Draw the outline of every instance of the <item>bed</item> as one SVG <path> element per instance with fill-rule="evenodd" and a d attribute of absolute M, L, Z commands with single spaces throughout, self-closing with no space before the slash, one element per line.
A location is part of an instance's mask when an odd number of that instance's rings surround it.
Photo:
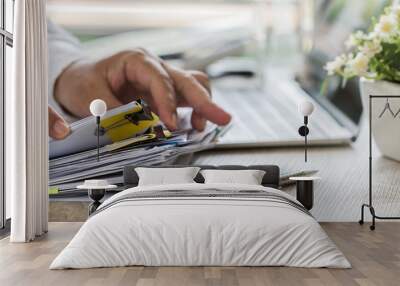
<path fill-rule="evenodd" d="M 72 240 L 50 265 L 50 269 L 113 267 L 138 265 L 151 266 L 276 266 L 350 268 L 349 262 L 307 210 L 291 196 L 277 189 L 279 178 L 279 168 L 275 166 L 249 166 L 250 169 L 258 168 L 266 171 L 261 185 L 202 183 L 201 175 L 197 175 L 194 183 L 176 184 L 164 184 L 148 186 L 137 186 L 138 178 L 134 167 L 127 167 L 124 172 L 125 182 L 129 188 L 109 198 L 92 214 Z M 219 166 L 226 169 L 245 168 L 238 166 Z M 211 166 L 199 166 L 203 169 L 217 167 Z"/>

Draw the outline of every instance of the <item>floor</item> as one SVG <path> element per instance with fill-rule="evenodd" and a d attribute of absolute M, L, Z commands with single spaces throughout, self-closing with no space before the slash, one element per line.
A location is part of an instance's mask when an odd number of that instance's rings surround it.
<path fill-rule="evenodd" d="M 400 261 L 400 223 L 392 222 L 379 222 L 376 231 L 370 231 L 367 225 L 360 226 L 356 223 L 324 223 L 320 224 L 352 263 L 353 268 L 349 270 L 331 269 L 313 269 L 274 267 L 134 267 L 102 269 L 76 270 L 48 270 L 49 264 L 74 235 L 80 227 L 82 223 L 50 223 L 50 230 L 48 234 L 30 244 L 9 244 L 8 238 L 0 240 L 0 286 L 37 285 L 70 285 L 134 285 L 141 286 L 166 285 L 170 286 L 189 285 L 227 285 L 231 286 L 293 285 L 369 285 L 380 285 L 384 286 L 399 285 Z"/>

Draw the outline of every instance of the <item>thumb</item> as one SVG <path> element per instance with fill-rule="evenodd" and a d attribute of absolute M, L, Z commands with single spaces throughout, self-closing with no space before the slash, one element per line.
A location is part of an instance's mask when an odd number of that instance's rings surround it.
<path fill-rule="evenodd" d="M 70 129 L 66 121 L 54 110 L 49 106 L 48 105 L 49 125 L 49 136 L 54 139 L 59 140 L 63 139 L 68 136 L 69 132 L 70 134 Z"/>

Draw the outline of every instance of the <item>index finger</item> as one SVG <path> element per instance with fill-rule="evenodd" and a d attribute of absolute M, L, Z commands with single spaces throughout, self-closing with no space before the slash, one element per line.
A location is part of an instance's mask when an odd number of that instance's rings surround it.
<path fill-rule="evenodd" d="M 162 121 L 166 124 L 169 129 L 174 130 L 177 128 L 176 101 L 175 91 L 174 90 L 172 80 L 169 75 L 161 65 L 160 63 L 148 57 L 134 55 L 126 58 L 126 78 L 133 84 L 138 84 L 150 91 L 153 101 L 156 106 L 157 111 Z"/>
<path fill-rule="evenodd" d="M 176 89 L 188 104 L 188 105 L 192 107 L 197 114 L 214 123 L 220 125 L 225 125 L 229 123 L 231 119 L 230 114 L 213 102 L 210 98 L 209 92 L 207 91 L 205 87 L 200 84 L 194 77 L 189 74 L 179 70 L 172 67 L 167 67 L 167 69 L 174 82 Z"/>

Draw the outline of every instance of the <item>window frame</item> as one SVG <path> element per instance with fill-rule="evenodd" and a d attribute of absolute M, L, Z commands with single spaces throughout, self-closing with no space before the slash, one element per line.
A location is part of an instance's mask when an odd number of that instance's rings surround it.
<path fill-rule="evenodd" d="M 0 0 L 0 11 L 1 15 L 0 28 L 0 98 L 0 236 L 5 233 L 9 231 L 10 222 L 6 217 L 6 200 L 5 177 L 5 125 L 5 108 L 6 82 L 6 62 L 7 56 L 6 54 L 7 46 L 11 48 L 13 47 L 13 34 L 8 31 L 6 26 L 7 16 L 13 18 L 15 4 L 15 0 Z M 7 13 L 6 1 L 10 1 L 13 8 L 12 7 L 13 15 L 6 15 Z"/>

